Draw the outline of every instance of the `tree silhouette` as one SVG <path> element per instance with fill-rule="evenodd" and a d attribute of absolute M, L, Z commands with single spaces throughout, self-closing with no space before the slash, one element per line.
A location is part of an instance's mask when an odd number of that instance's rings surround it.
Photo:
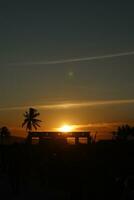
<path fill-rule="evenodd" d="M 129 125 L 122 125 L 124 126 L 119 126 L 117 130 L 118 131 L 113 132 L 113 138 L 117 140 L 127 140 L 129 136 L 134 136 L 134 127 L 130 127 Z"/>
<path fill-rule="evenodd" d="M 26 129 L 27 130 L 32 131 L 33 127 L 36 131 L 38 127 L 40 127 L 39 123 L 42 121 L 36 118 L 41 114 L 37 111 L 37 110 L 33 108 L 29 108 L 29 111 L 26 111 L 24 114 L 24 119 L 25 117 L 23 124 L 22 122 L 22 127 L 24 127 L 25 125 Z"/>
<path fill-rule="evenodd" d="M 8 128 L 4 126 L 4 127 L 1 128 L 0 131 L 1 143 L 3 143 L 4 139 L 5 139 L 9 138 L 10 134 L 10 132 Z"/>

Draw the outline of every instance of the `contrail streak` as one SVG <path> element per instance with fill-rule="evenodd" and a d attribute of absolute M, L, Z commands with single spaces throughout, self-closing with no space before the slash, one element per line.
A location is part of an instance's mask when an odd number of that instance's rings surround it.
<path fill-rule="evenodd" d="M 41 105 L 29 105 L 23 106 L 7 107 L 0 107 L 0 111 L 11 111 L 20 110 L 24 110 L 30 107 L 33 107 L 37 109 L 44 110 L 55 110 L 64 109 L 62 110 L 70 109 L 81 108 L 85 107 L 102 106 L 118 105 L 133 104 L 134 104 L 134 99 L 130 99 L 126 100 L 109 100 L 93 101 L 80 102 L 68 103 L 61 103 Z"/>
<path fill-rule="evenodd" d="M 129 56 L 134 55 L 134 51 L 130 51 L 132 52 L 117 53 L 115 54 L 110 54 L 99 56 L 86 57 L 80 58 L 62 59 L 64 60 L 47 61 L 37 62 L 18 63 L 11 63 L 8 65 L 50 65 L 63 64 L 77 62 L 91 61 L 96 60 L 100 60 L 112 58 L 119 57 Z"/>

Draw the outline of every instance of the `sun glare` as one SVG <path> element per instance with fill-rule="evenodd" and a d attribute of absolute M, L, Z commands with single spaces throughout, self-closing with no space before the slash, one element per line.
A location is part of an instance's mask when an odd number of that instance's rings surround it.
<path fill-rule="evenodd" d="M 60 132 L 66 132 L 64 133 L 71 132 L 73 128 L 69 125 L 65 125 L 60 128 L 59 129 Z"/>

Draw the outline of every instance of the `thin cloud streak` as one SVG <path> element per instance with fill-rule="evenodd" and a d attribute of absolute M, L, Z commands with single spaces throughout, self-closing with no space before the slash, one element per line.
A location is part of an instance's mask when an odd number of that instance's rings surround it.
<path fill-rule="evenodd" d="M 72 128 L 78 130 L 76 129 L 80 130 L 78 129 L 91 128 L 98 128 L 111 127 L 115 127 L 120 125 L 121 124 L 123 123 L 121 122 L 106 122 L 108 123 L 104 122 L 106 123 L 103 122 L 101 123 L 96 123 L 82 124 L 76 124 L 71 126 Z"/>
<path fill-rule="evenodd" d="M 125 100 L 109 100 L 93 101 L 80 102 L 70 103 L 60 103 L 56 104 L 40 105 L 29 105 L 23 106 L 7 107 L 2 107 L 1 106 L 0 111 L 11 111 L 20 110 L 24 110 L 30 107 L 35 107 L 36 109 L 45 110 L 53 110 L 58 109 L 56 110 L 63 109 L 63 110 L 70 109 L 74 109 L 86 107 L 104 106 L 121 105 L 130 104 L 134 104 L 134 99 L 129 99 Z"/>
<path fill-rule="evenodd" d="M 39 62 L 35 62 L 19 63 L 12 63 L 8 65 L 50 65 L 63 64 L 77 62 L 91 61 L 96 60 L 101 60 L 111 58 L 119 57 L 130 56 L 134 55 L 134 51 L 130 51 L 132 52 L 117 53 L 115 54 L 110 54 L 99 56 L 86 57 L 80 58 L 62 59 L 64 60 L 47 61 Z"/>
<path fill-rule="evenodd" d="M 130 122 L 126 121 L 120 121 L 116 122 L 97 122 L 85 124 L 74 124 L 70 125 L 72 129 L 73 130 L 75 131 L 88 129 L 89 131 L 89 128 L 94 128 L 92 129 L 96 128 L 94 129 L 101 128 L 117 128 L 117 127 L 122 125 L 123 124 L 129 124 L 127 123 L 132 124 L 134 124 L 134 121 L 128 121 Z M 55 130 L 59 130 L 59 128 L 54 128 Z"/>

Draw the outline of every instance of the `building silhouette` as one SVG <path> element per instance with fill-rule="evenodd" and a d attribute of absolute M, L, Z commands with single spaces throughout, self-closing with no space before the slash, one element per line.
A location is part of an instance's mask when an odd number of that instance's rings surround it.
<path fill-rule="evenodd" d="M 80 140 L 81 139 L 85 139 L 87 140 L 87 144 L 90 144 L 92 142 L 92 138 L 90 134 L 90 132 L 70 132 L 66 133 L 58 132 L 29 132 L 28 135 L 27 140 L 29 144 L 33 144 L 33 141 L 35 141 L 35 143 L 39 143 L 40 144 L 52 142 L 55 143 L 67 144 L 67 138 L 71 138 L 75 140 L 75 144 L 77 145 L 81 143 Z"/>

